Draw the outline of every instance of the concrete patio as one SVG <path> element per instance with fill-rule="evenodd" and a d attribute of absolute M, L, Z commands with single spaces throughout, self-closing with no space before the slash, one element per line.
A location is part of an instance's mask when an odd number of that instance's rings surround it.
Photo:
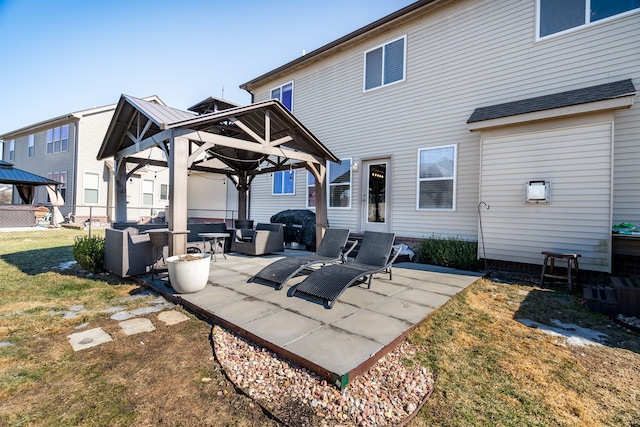
<path fill-rule="evenodd" d="M 299 365 L 311 370 L 342 388 L 348 384 L 349 379 L 361 374 L 404 339 L 405 335 L 431 313 L 479 278 L 482 274 L 413 263 L 394 263 L 392 281 L 387 274 L 377 274 L 370 289 L 358 286 L 346 289 L 332 309 L 327 309 L 321 303 L 290 296 L 291 289 L 304 278 L 295 277 L 281 290 L 255 283 L 247 283 L 248 279 L 266 265 L 281 257 L 303 255 L 309 252 L 288 250 L 284 254 L 255 257 L 227 253 L 227 260 L 220 256 L 211 265 L 209 281 L 204 290 L 190 294 L 176 294 L 168 285 L 166 274 L 152 281 L 149 276 L 141 277 L 144 281 L 167 298 L 188 308 Z"/>

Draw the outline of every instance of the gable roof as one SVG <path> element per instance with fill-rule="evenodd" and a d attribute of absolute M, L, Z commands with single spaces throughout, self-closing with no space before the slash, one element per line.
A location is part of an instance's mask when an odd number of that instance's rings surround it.
<path fill-rule="evenodd" d="M 0 160 L 0 183 L 5 184 L 11 184 L 18 185 L 22 184 L 39 185 L 46 185 L 51 184 L 56 185 L 60 183 L 47 178 L 13 167 L 13 164 Z"/>
<path fill-rule="evenodd" d="M 281 73 L 285 72 L 293 68 L 304 65 L 315 61 L 325 54 L 345 46 L 358 40 L 361 36 L 365 35 L 369 36 L 378 31 L 382 31 L 389 25 L 393 24 L 396 20 L 409 18 L 413 14 L 418 13 L 426 6 L 442 2 L 444 0 L 420 0 L 350 33 L 281 66 L 249 81 L 240 85 L 240 88 L 250 92 L 256 86 L 262 82 L 276 77 Z"/>
<path fill-rule="evenodd" d="M 476 108 L 466 123 L 471 123 L 552 109 L 566 107 L 588 103 L 613 99 L 625 96 L 634 95 L 636 91 L 631 79 L 619 81 L 547 95 L 541 96 L 484 107 Z"/>
<path fill-rule="evenodd" d="M 314 158 L 317 162 L 332 161 L 341 161 L 332 153 L 288 110 L 277 99 L 200 115 L 157 104 L 126 95 L 122 95 L 97 156 L 98 160 L 109 158 L 124 150 L 128 156 L 156 145 L 167 138 L 166 130 L 174 130 L 199 145 L 213 139 L 223 137 L 224 141 L 219 139 L 207 146 L 206 151 L 209 160 L 217 159 L 227 167 L 226 172 L 255 170 L 259 162 L 270 156 L 275 159 L 272 164 L 279 165 L 277 158 Z M 138 138 L 139 149 L 132 138 Z"/>

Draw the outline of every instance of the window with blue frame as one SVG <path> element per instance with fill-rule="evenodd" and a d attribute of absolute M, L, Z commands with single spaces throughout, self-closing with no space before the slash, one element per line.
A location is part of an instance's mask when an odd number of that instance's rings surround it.
<path fill-rule="evenodd" d="M 286 171 L 278 171 L 273 173 L 273 178 L 272 195 L 295 195 L 295 170 L 288 170 Z"/>
<path fill-rule="evenodd" d="M 292 106 L 293 96 L 293 82 L 289 82 L 281 86 L 275 88 L 271 90 L 271 99 L 276 99 L 280 101 L 289 111 L 293 110 Z"/>

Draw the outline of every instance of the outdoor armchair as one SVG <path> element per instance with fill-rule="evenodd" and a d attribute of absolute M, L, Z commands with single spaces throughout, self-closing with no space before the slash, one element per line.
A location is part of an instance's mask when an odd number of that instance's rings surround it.
<path fill-rule="evenodd" d="M 149 235 L 145 234 L 138 234 L 137 228 L 129 227 L 122 230 L 108 228 L 105 232 L 104 261 L 103 265 L 106 270 L 123 277 L 133 276 L 147 273 L 147 267 L 153 263 L 153 254 L 152 247 Z"/>
<path fill-rule="evenodd" d="M 284 252 L 284 237 L 283 226 L 280 224 L 274 224 L 258 223 L 252 233 L 247 233 L 246 230 L 240 229 L 236 230 L 236 234 L 231 246 L 231 251 L 244 254 L 253 255 L 260 255 L 277 252 Z"/>

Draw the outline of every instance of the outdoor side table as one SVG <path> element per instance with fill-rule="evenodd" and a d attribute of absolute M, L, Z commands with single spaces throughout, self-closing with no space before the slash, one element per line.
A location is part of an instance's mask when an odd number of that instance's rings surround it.
<path fill-rule="evenodd" d="M 218 247 L 220 247 L 220 252 L 226 260 L 226 256 L 224 252 L 224 248 L 225 240 L 228 236 L 228 233 L 214 232 L 212 233 L 200 233 L 197 235 L 203 239 L 203 249 L 206 248 L 206 241 L 209 240 L 210 244 L 210 251 L 213 255 L 215 261 L 217 261 L 216 256 L 218 251 Z"/>
<path fill-rule="evenodd" d="M 149 235 L 149 237 L 152 247 L 152 256 L 153 258 L 151 274 L 152 272 L 152 281 L 154 276 L 154 275 L 158 270 L 157 265 L 159 260 L 162 259 L 165 264 L 164 255 L 164 246 L 168 245 L 168 238 L 169 228 L 160 228 L 158 229 L 149 229 L 144 232 Z"/>

